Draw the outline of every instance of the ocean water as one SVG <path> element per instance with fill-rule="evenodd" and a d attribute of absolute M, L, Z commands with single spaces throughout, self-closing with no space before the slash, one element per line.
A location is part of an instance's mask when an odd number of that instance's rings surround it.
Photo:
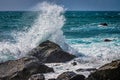
<path fill-rule="evenodd" d="M 66 23 L 63 28 L 64 34 L 66 36 L 66 40 L 68 44 L 69 44 L 78 51 L 82 53 L 87 56 L 91 56 L 96 58 L 99 59 L 108 60 L 119 59 L 120 57 L 120 12 L 104 11 L 103 12 L 97 11 L 87 11 L 83 12 L 77 11 L 69 11 L 71 12 L 66 12 L 65 16 L 67 20 Z M 98 25 L 101 23 L 106 23 L 109 25 L 106 27 Z M 104 42 L 105 39 L 109 39 L 113 41 L 110 42 Z"/>
<path fill-rule="evenodd" d="M 120 59 L 120 12 L 115 11 L 65 11 L 63 7 L 57 5 L 44 2 L 44 3 L 37 5 L 37 8 L 41 11 L 1 11 L 0 14 L 0 62 L 19 58 L 27 55 L 27 52 L 38 45 L 42 42 L 46 40 L 50 40 L 59 44 L 62 48 L 68 52 L 77 56 L 77 59 L 74 60 L 78 61 L 79 65 L 74 67 L 69 64 L 71 63 L 63 64 L 58 64 L 61 66 L 56 66 L 53 64 L 47 64 L 55 68 L 56 72 L 53 76 L 56 74 L 59 74 L 66 70 L 74 70 L 81 67 L 85 68 L 91 67 L 91 68 L 95 67 L 96 68 L 104 64 L 113 60 Z M 98 25 L 101 23 L 107 23 L 108 25 L 107 27 L 101 26 Z M 113 40 L 110 42 L 104 42 L 104 39 L 108 39 Z M 89 73 L 83 72 L 82 73 L 87 75 Z M 46 74 L 48 76 L 52 76 L 47 74 Z"/>

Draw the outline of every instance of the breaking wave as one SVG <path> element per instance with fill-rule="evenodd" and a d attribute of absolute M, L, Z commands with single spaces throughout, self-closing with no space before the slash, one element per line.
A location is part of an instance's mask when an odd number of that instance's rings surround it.
<path fill-rule="evenodd" d="M 70 48 L 65 42 L 65 37 L 63 35 L 63 31 L 61 30 L 65 22 L 65 17 L 63 16 L 64 10 L 64 8 L 55 4 L 47 3 L 48 2 L 44 2 L 40 4 L 39 4 L 34 8 L 37 8 L 40 12 L 40 13 L 32 26 L 33 27 L 31 27 L 24 31 L 14 32 L 14 36 L 13 36 L 16 42 L 17 43 L 5 42 L 0 42 L 0 56 L 1 54 L 0 60 L 4 60 L 15 59 L 26 55 L 26 53 L 38 45 L 42 42 L 48 40 L 50 40 L 54 42 L 59 44 L 64 50 L 68 51 L 68 48 Z M 71 53 L 71 48 L 70 51 Z"/>

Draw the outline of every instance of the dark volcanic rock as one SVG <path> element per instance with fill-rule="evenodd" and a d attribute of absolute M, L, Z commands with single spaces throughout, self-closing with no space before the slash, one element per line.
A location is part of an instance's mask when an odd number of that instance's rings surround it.
<path fill-rule="evenodd" d="M 73 72 L 68 72 L 70 71 L 66 72 L 65 72 L 61 74 L 57 77 L 57 80 L 69 80 L 74 76 L 77 74 Z"/>
<path fill-rule="evenodd" d="M 104 42 L 111 42 L 113 40 L 107 39 L 105 39 Z"/>
<path fill-rule="evenodd" d="M 76 74 L 77 73 L 71 72 L 65 72 L 63 73 L 57 77 L 57 80 L 85 80 L 85 76 Z"/>
<path fill-rule="evenodd" d="M 64 62 L 69 61 L 74 58 L 75 58 L 75 56 L 66 52 L 62 50 L 60 46 L 48 40 L 42 43 L 37 47 L 33 49 L 33 50 L 29 52 L 30 56 L 35 56 L 36 57 L 41 61 L 47 63 L 53 63 L 56 62 L 54 63 L 59 62 Z"/>
<path fill-rule="evenodd" d="M 30 80 L 45 80 L 45 78 L 43 74 L 36 74 L 32 75 L 29 79 Z"/>
<path fill-rule="evenodd" d="M 98 25 L 104 26 L 108 26 L 108 24 L 106 23 L 101 23 Z"/>
<path fill-rule="evenodd" d="M 41 73 L 53 72 L 53 69 L 48 67 L 45 65 L 41 63 L 40 63 L 38 59 L 32 57 L 30 58 L 25 57 L 17 60 L 13 60 L 2 63 L 0 63 L 0 80 L 28 80 L 28 79 L 32 74 Z"/>
<path fill-rule="evenodd" d="M 75 75 L 77 76 L 73 76 L 70 80 L 85 80 L 85 76 L 83 75 Z"/>
<path fill-rule="evenodd" d="M 112 61 L 112 62 L 105 65 L 101 67 L 95 72 L 90 74 L 88 78 L 86 79 L 89 80 L 120 80 L 120 60 L 115 60 L 117 61 Z"/>
<path fill-rule="evenodd" d="M 71 63 L 73 66 L 77 65 L 77 62 L 73 62 Z"/>

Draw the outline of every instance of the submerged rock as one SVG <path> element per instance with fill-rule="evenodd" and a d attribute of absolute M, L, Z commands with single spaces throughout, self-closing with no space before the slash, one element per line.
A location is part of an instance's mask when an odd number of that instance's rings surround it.
<path fill-rule="evenodd" d="M 47 63 L 53 63 L 64 62 L 72 60 L 74 57 L 75 59 L 75 56 L 64 51 L 62 49 L 60 46 L 48 40 L 42 43 L 38 46 L 32 50 L 28 53 L 29 55 L 34 56 L 40 60 L 41 61 Z"/>
<path fill-rule="evenodd" d="M 45 78 L 43 74 L 35 74 L 31 76 L 28 80 L 45 80 Z"/>
<path fill-rule="evenodd" d="M 113 40 L 107 39 L 105 39 L 104 42 L 111 42 Z"/>
<path fill-rule="evenodd" d="M 106 64 L 98 69 L 97 71 L 92 73 L 88 76 L 87 80 L 120 80 L 120 60 L 115 60 L 117 61 L 113 61 L 110 63 Z"/>
<path fill-rule="evenodd" d="M 77 62 L 73 62 L 71 63 L 73 66 L 77 65 Z"/>
<path fill-rule="evenodd" d="M 71 72 L 65 72 L 63 73 L 57 77 L 57 80 L 85 80 L 85 76 L 76 74 L 77 73 Z"/>
<path fill-rule="evenodd" d="M 108 26 L 108 24 L 106 23 L 101 23 L 98 25 L 103 26 Z"/>
<path fill-rule="evenodd" d="M 40 62 L 38 59 L 31 57 L 32 58 L 25 57 L 17 60 L 12 60 L 2 63 L 0 63 L 0 80 L 28 80 L 29 77 L 34 74 L 39 73 L 44 73 L 53 72 L 53 69 L 48 67 L 45 65 L 41 63 Z"/>

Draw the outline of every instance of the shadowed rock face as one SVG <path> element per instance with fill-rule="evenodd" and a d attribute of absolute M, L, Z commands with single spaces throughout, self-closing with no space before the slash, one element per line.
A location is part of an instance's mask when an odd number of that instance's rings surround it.
<path fill-rule="evenodd" d="M 78 74 L 74 76 L 69 80 L 85 80 L 85 76 L 84 75 L 80 75 Z"/>
<path fill-rule="evenodd" d="M 32 74 L 41 73 L 53 72 L 53 69 L 48 67 L 45 65 L 41 63 L 35 58 L 32 57 L 30 58 L 25 57 L 17 60 L 13 60 L 2 63 L 0 63 L 0 80 L 28 80 L 28 79 Z"/>
<path fill-rule="evenodd" d="M 82 71 L 80 72 L 89 71 L 96 71 L 98 69 L 94 68 L 90 68 L 84 69 L 80 68 L 75 71 L 79 72 Z"/>
<path fill-rule="evenodd" d="M 61 74 L 57 77 L 57 80 L 68 80 L 72 78 L 72 77 L 76 75 L 76 73 L 72 72 L 65 72 Z"/>
<path fill-rule="evenodd" d="M 71 72 L 67 71 L 69 72 L 65 72 L 59 75 L 56 80 L 85 80 L 85 76 L 76 74 L 77 73 Z"/>
<path fill-rule="evenodd" d="M 113 61 L 110 63 L 106 64 L 98 69 L 97 71 L 89 75 L 90 76 L 86 79 L 89 80 L 120 80 L 120 60 L 115 60 L 117 61 Z"/>
<path fill-rule="evenodd" d="M 60 46 L 48 40 L 42 43 L 38 46 L 29 52 L 29 55 L 32 56 L 36 57 L 41 61 L 47 63 L 53 63 L 56 62 L 54 63 L 60 62 L 64 62 L 72 60 L 74 57 L 75 59 L 75 56 L 66 52 L 62 50 Z"/>

